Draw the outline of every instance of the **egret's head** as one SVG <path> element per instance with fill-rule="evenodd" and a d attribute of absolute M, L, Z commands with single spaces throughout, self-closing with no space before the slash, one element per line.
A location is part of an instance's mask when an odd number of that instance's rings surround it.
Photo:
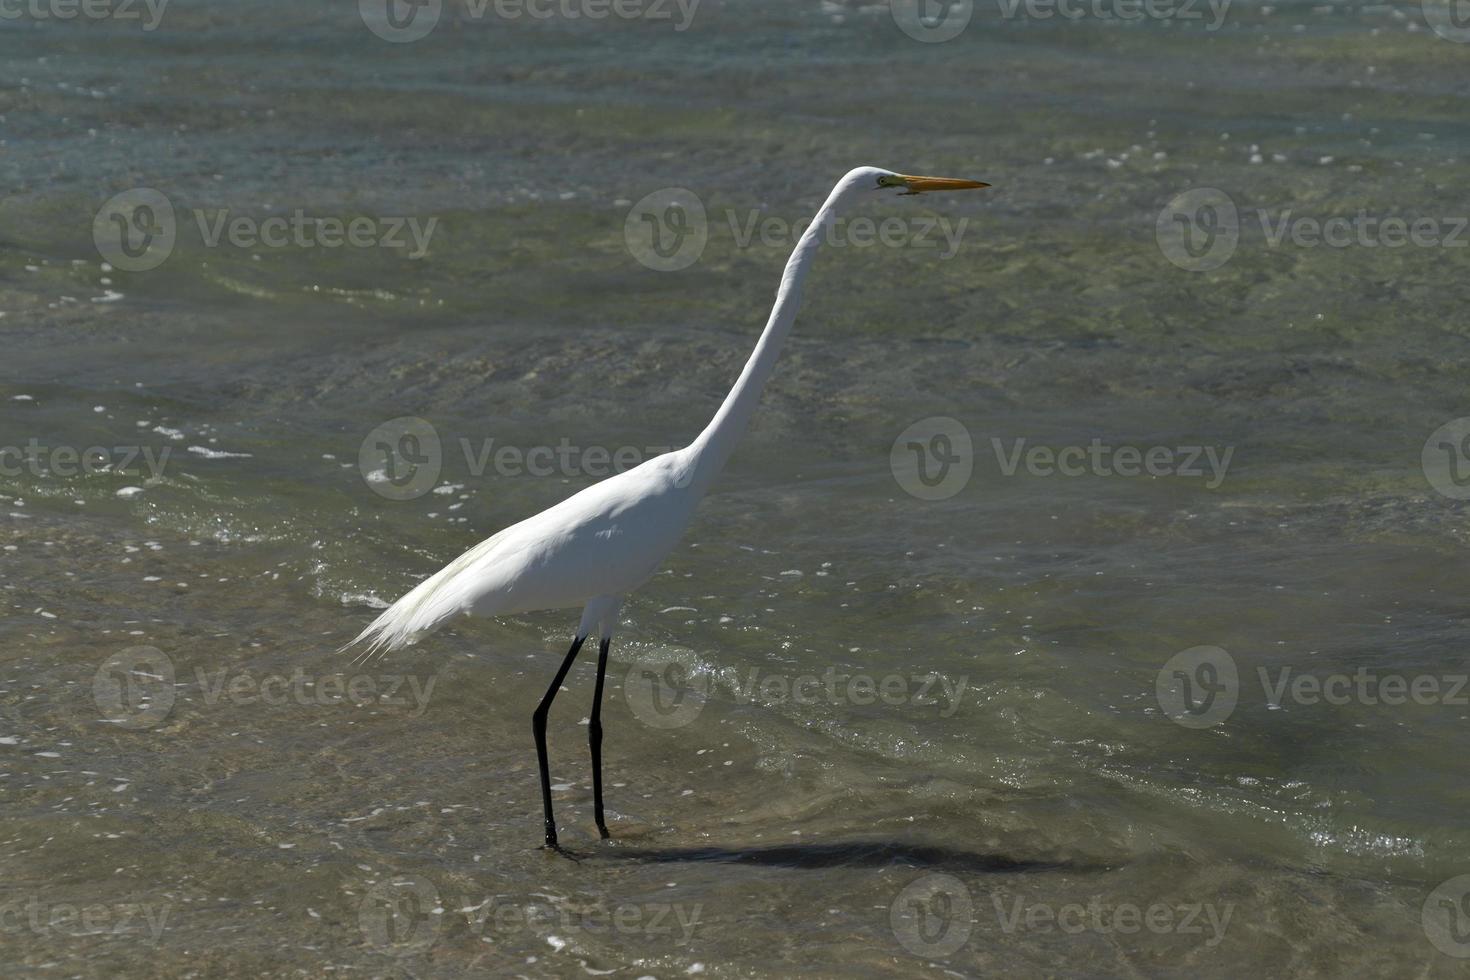
<path fill-rule="evenodd" d="M 873 192 L 898 191 L 900 195 L 911 195 L 934 191 L 949 191 L 990 187 L 989 183 L 965 179 L 906 175 L 872 167 L 861 167 L 850 172 L 843 182 L 858 192 L 865 188 Z"/>

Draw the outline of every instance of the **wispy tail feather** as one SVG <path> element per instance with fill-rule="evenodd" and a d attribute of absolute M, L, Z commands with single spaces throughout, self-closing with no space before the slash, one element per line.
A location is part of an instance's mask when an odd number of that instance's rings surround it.
<path fill-rule="evenodd" d="M 472 548 L 426 579 L 375 618 L 358 636 L 340 649 L 339 653 L 363 643 L 368 644 L 352 663 L 358 663 L 413 644 L 422 636 L 432 632 L 449 619 L 467 608 L 466 589 L 452 587 L 457 580 L 462 587 L 473 583 L 468 579 L 460 580 L 460 576 L 491 552 L 500 536 L 496 535 Z"/>
<path fill-rule="evenodd" d="M 352 662 L 356 664 L 413 644 L 422 636 L 432 631 L 458 611 L 454 606 L 435 599 L 442 596 L 440 590 L 445 574 L 451 570 L 446 568 L 425 580 L 380 614 L 351 641 L 343 646 L 338 652 L 343 652 L 361 644 L 367 645 Z"/>

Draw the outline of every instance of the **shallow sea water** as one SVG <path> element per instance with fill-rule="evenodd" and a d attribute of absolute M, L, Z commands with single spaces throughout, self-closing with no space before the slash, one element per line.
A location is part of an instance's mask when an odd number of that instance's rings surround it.
<path fill-rule="evenodd" d="M 119 21 L 0 20 L 0 448 L 38 447 L 42 463 L 0 470 L 0 927 L 7 962 L 27 976 L 683 976 L 1454 976 L 1470 955 L 1467 715 L 1465 512 L 1430 433 L 1466 413 L 1466 249 L 1272 244 L 1282 215 L 1430 218 L 1452 234 L 1470 133 L 1464 46 L 1435 36 L 1419 7 L 1232 6 L 1218 31 L 1179 21 L 1009 17 L 987 4 L 953 41 L 915 42 L 882 5 L 704 1 L 688 23 L 479 17 L 453 1 L 430 36 L 409 44 L 375 38 L 351 4 L 175 1 L 154 31 Z M 456 624 L 411 649 L 362 666 L 336 652 L 382 605 L 476 541 L 593 481 L 619 453 L 637 459 L 693 437 L 734 379 L 764 318 L 790 238 L 741 240 L 750 220 L 799 223 L 856 164 L 989 179 L 985 193 L 882 201 L 867 216 L 964 224 L 954 249 L 844 245 L 820 257 L 801 317 L 749 434 L 677 552 L 623 608 L 604 711 L 611 843 L 595 840 L 585 733 L 595 660 L 583 653 L 553 711 L 550 746 L 558 819 L 577 864 L 539 851 L 540 807 L 529 717 L 576 625 L 571 611 Z M 428 249 L 208 246 L 198 218 L 291 216 L 435 219 Z M 177 245 L 155 270 L 103 269 L 92 221 L 112 195 L 143 186 L 162 192 L 177 213 Z M 1195 273 L 1170 262 L 1155 233 L 1161 208 L 1191 188 L 1220 188 L 1240 211 L 1240 242 L 1223 266 Z M 708 211 L 708 244 L 687 269 L 658 272 L 634 259 L 624 221 L 646 194 L 689 188 Z M 1024 450 L 1094 446 L 1198 452 L 1197 473 L 1064 475 L 1008 461 Z M 373 432 L 408 416 L 423 463 L 426 493 L 391 500 Z M 946 499 L 926 500 L 908 442 L 952 454 L 950 418 L 970 437 L 969 479 Z M 1203 709 L 1177 725 L 1165 709 L 1186 679 L 1237 702 Z M 95 446 L 114 466 L 85 474 L 57 448 Z M 1434 697 L 1394 704 L 1390 677 L 1436 685 Z"/>

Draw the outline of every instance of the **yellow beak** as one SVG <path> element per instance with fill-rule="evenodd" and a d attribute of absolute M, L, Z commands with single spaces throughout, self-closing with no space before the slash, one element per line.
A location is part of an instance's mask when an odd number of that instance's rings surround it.
<path fill-rule="evenodd" d="M 924 176 L 899 175 L 906 187 L 905 195 L 922 193 L 928 191 L 945 191 L 984 188 L 991 186 L 987 183 L 973 180 Z"/>

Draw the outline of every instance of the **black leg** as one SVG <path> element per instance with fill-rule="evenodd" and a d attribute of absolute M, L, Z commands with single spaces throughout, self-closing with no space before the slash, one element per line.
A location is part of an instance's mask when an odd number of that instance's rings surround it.
<path fill-rule="evenodd" d="M 602 731 L 600 716 L 605 674 L 610 642 L 610 638 L 604 637 L 600 644 L 594 699 L 589 724 L 589 740 L 592 758 L 595 820 L 602 839 L 606 840 L 611 836 L 605 824 L 602 787 L 602 766 L 601 761 Z"/>
<path fill-rule="evenodd" d="M 586 637 L 578 635 L 574 640 L 554 679 L 533 715 L 533 729 L 537 749 L 545 818 L 545 846 L 559 851 L 552 807 L 546 739 L 546 726 L 550 707 Z"/>

